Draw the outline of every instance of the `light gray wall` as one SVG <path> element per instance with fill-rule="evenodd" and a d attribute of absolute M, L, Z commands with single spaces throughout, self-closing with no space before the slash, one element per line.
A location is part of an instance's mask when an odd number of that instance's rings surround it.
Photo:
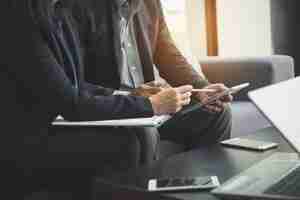
<path fill-rule="evenodd" d="M 257 56 L 270 55 L 274 52 L 272 51 L 271 32 L 271 23 L 270 4 L 269 2 L 274 0 L 217 0 L 217 5 L 219 45 L 219 55 L 224 57 L 231 56 Z"/>

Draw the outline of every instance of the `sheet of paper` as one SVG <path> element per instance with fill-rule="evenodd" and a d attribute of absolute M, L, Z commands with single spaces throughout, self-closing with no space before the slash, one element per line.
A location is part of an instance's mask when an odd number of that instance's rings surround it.
<path fill-rule="evenodd" d="M 157 127 L 164 123 L 166 121 L 172 117 L 169 115 L 162 115 L 160 116 L 155 116 L 147 118 L 135 118 L 121 119 L 113 120 L 93 121 L 83 121 L 75 122 L 65 121 L 60 115 L 52 124 L 52 125 L 57 126 L 117 126 L 136 126 L 153 127 Z"/>

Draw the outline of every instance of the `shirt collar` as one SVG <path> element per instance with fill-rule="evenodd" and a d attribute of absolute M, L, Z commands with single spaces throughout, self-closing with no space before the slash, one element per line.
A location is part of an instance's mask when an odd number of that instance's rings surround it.
<path fill-rule="evenodd" d="M 115 7 L 116 5 L 118 9 L 119 8 L 124 4 L 129 1 L 127 0 L 113 0 L 115 5 Z"/>
<path fill-rule="evenodd" d="M 57 4 L 58 5 L 62 3 L 61 0 L 52 0 L 51 3 L 52 1 L 52 5 L 54 8 Z"/>
<path fill-rule="evenodd" d="M 51 2 L 51 6 L 54 11 L 54 13 L 57 8 L 62 8 L 63 6 L 63 1 L 59 0 L 52 0 Z"/>

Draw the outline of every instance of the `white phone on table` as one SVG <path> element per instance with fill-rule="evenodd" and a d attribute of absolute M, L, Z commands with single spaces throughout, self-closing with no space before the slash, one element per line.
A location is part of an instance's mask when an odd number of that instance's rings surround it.
<path fill-rule="evenodd" d="M 252 139 L 242 138 L 233 138 L 220 142 L 220 143 L 226 146 L 241 148 L 249 149 L 254 150 L 263 151 L 274 148 L 278 147 L 278 143 L 263 141 L 256 140 Z"/>
<path fill-rule="evenodd" d="M 220 184 L 218 179 L 217 176 L 205 176 L 201 177 L 184 177 L 174 178 L 154 179 L 150 179 L 148 183 L 148 190 L 151 191 L 168 191 L 183 190 L 204 189 L 211 189 L 219 186 Z"/>

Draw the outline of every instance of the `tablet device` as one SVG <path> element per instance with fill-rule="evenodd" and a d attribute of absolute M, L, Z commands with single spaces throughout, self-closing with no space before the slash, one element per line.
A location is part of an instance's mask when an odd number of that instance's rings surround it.
<path fill-rule="evenodd" d="M 206 105 L 214 103 L 217 100 L 227 95 L 234 94 L 249 86 L 251 84 L 247 82 L 242 84 L 234 86 L 220 93 L 216 93 L 216 94 L 211 96 L 205 103 L 197 103 L 182 110 L 176 113 L 175 116 L 181 116 L 186 114 L 194 110 L 196 110 Z"/>

